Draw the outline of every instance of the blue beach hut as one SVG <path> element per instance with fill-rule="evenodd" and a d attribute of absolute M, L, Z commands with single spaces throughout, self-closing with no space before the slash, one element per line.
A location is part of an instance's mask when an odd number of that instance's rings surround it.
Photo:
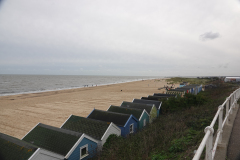
<path fill-rule="evenodd" d="M 26 142 L 27 142 L 44 149 L 60 155 L 64 157 L 64 159 L 73 160 L 86 160 L 94 156 L 97 152 L 97 147 L 98 141 L 95 139 L 83 133 L 76 132 L 60 128 L 58 128 L 43 124 L 39 123 L 26 135 L 21 139 Z"/>
<path fill-rule="evenodd" d="M 138 120 L 138 129 L 141 129 L 146 126 L 149 122 L 149 116 L 150 116 L 145 109 L 138 109 L 128 108 L 116 106 L 111 105 L 108 109 L 107 111 L 113 112 L 133 115 L 134 117 L 138 118 L 139 122 Z"/>
<path fill-rule="evenodd" d="M 119 113 L 113 112 L 105 111 L 94 109 L 88 116 L 87 118 L 104 121 L 110 123 L 112 122 L 118 126 L 121 130 L 121 136 L 125 137 L 130 134 L 136 132 L 138 127 L 138 119 L 132 115 Z"/>

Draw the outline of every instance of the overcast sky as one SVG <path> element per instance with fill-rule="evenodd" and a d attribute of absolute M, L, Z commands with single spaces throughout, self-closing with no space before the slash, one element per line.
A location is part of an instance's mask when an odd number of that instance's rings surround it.
<path fill-rule="evenodd" d="M 214 76 L 225 75 L 240 75 L 240 0 L 161 0 L 78 0 L 0 0 L 0 74 L 58 74 L 81 75 L 123 75 L 156 76 L 201 76 L 210 75 Z"/>

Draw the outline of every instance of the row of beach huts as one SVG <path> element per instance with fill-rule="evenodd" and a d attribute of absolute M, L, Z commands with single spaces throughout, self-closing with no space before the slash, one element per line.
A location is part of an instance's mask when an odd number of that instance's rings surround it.
<path fill-rule="evenodd" d="M 123 101 L 120 106 L 111 105 L 106 111 L 95 109 L 85 118 L 75 115 L 70 115 L 68 119 L 62 124 L 60 128 L 51 126 L 45 124 L 39 123 L 34 127 L 21 139 L 19 139 L 0 133 L 0 160 L 15 160 L 85 160 L 94 156 L 99 152 L 109 136 L 113 134 L 120 136 L 126 137 L 130 134 L 135 133 L 154 121 L 160 114 L 160 109 L 162 104 L 161 99 L 165 98 L 174 97 L 178 95 L 182 96 L 186 93 L 198 94 L 202 89 L 202 85 L 188 85 L 186 83 L 178 88 L 167 90 L 166 94 L 155 93 L 147 97 L 143 97 L 140 99 L 135 99 L 131 102 Z"/>

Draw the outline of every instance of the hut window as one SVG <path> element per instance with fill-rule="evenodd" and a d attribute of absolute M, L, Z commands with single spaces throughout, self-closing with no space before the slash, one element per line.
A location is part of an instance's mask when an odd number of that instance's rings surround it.
<path fill-rule="evenodd" d="M 82 159 L 86 157 L 87 155 L 88 157 L 88 144 L 85 145 L 81 147 L 80 148 L 80 159 Z"/>
<path fill-rule="evenodd" d="M 144 119 L 143 124 L 143 126 L 146 126 L 146 119 Z"/>
<path fill-rule="evenodd" d="M 130 133 L 134 133 L 134 124 L 131 124 L 130 127 Z"/>

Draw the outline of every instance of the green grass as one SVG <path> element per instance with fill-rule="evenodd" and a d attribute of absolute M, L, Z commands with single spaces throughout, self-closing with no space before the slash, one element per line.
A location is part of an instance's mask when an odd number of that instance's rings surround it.
<path fill-rule="evenodd" d="M 200 78 L 187 78 L 177 77 L 173 77 L 175 78 L 167 79 L 166 80 L 167 82 L 171 84 L 181 83 L 183 82 L 187 82 L 191 84 L 200 84 L 204 85 L 212 82 L 212 80 L 208 78 L 202 78 L 204 79 Z"/>
<path fill-rule="evenodd" d="M 204 135 L 204 128 L 210 124 L 218 108 L 225 100 L 236 88 L 236 84 L 231 84 L 219 83 L 217 88 L 207 89 L 207 90 L 196 95 L 187 95 L 182 98 L 170 99 L 162 104 L 163 113 L 153 123 L 148 125 L 142 130 L 133 135 L 131 135 L 126 138 L 111 136 L 101 152 L 96 159 L 107 160 L 129 160 L 150 159 L 154 160 L 175 159 L 193 159 L 193 151 L 197 149 Z M 204 159 L 204 152 L 202 157 Z"/>

